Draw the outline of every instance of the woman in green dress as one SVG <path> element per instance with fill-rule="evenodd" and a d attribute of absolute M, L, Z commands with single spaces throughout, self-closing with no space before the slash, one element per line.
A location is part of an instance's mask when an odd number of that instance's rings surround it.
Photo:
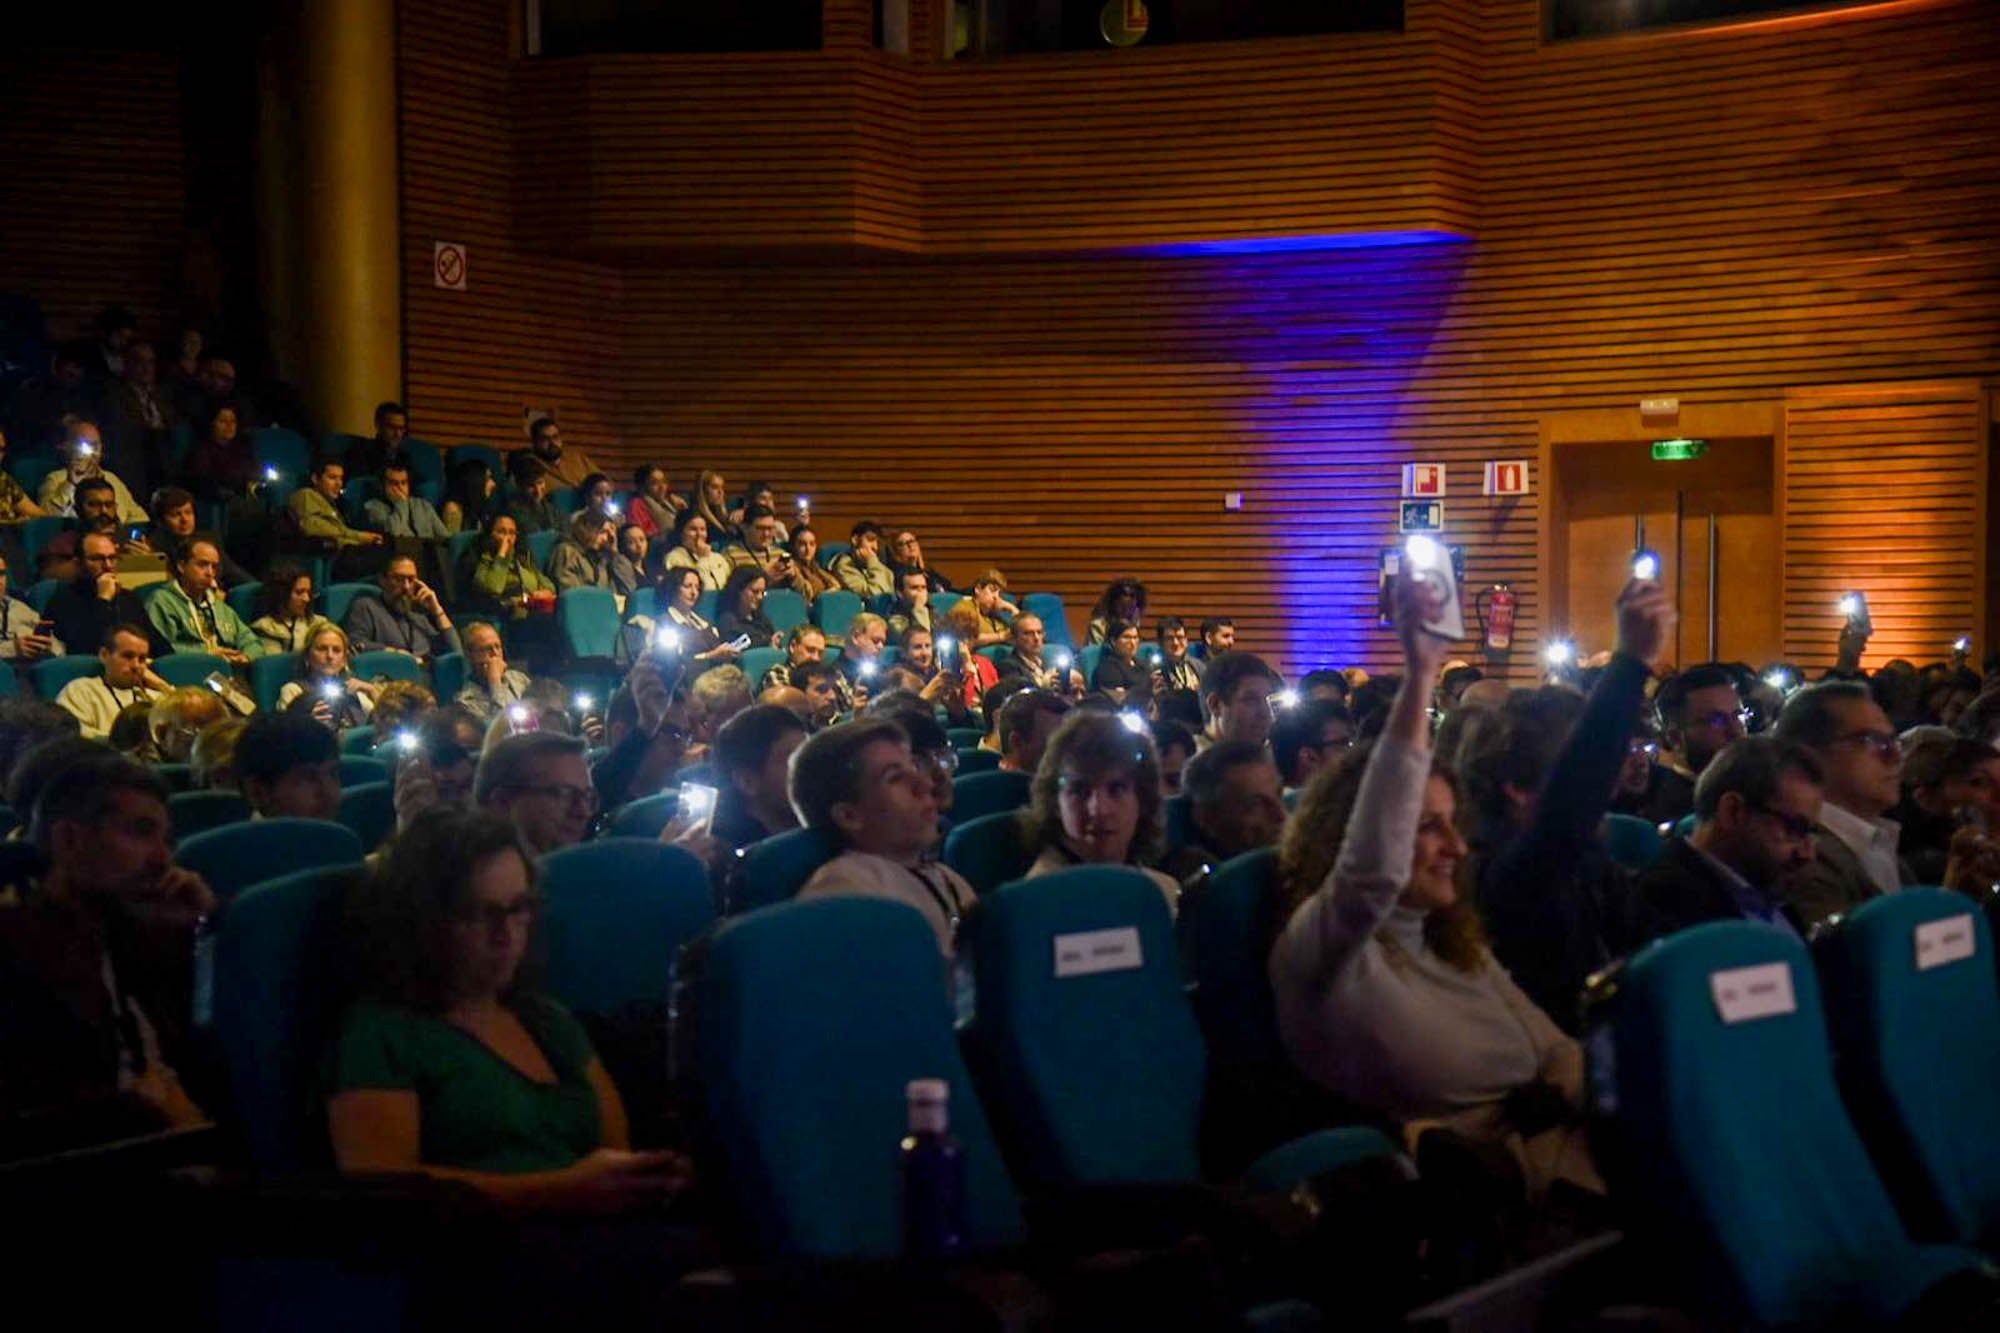
<path fill-rule="evenodd" d="M 535 871 L 509 821 L 487 812 L 437 808 L 413 822 L 347 904 L 352 957 L 363 972 L 362 996 L 347 1013 L 333 1054 L 328 1119 L 336 1163 L 346 1175 L 418 1172 L 471 1185 L 509 1211 L 607 1214 L 659 1208 L 687 1183 L 687 1161 L 672 1152 L 632 1152 L 625 1106 L 580 1024 L 560 1005 L 530 987 L 522 971 L 538 906 Z"/>

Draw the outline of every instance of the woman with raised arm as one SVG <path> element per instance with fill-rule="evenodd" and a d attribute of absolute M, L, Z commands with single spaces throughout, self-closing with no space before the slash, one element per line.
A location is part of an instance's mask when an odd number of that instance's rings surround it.
<path fill-rule="evenodd" d="M 1281 842 L 1275 942 L 1268 959 L 1282 1035 L 1293 1060 L 1308 1077 L 1361 1106 L 1416 1126 L 1431 1123 L 1513 1151 L 1537 1195 L 1558 1177 L 1602 1190 L 1576 1120 L 1583 1092 L 1581 1051 L 1511 980 L 1483 943 L 1477 912 L 1459 893 L 1456 873 L 1468 850 L 1456 827 L 1456 780 L 1430 754 L 1427 706 L 1450 643 L 1420 628 L 1438 612 L 1438 584 L 1406 574 L 1395 588 L 1396 618 L 1407 667 L 1379 740 L 1314 777 Z"/>

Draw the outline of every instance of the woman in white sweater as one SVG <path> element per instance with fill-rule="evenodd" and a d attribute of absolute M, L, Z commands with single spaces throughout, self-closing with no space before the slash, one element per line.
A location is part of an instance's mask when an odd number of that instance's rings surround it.
<path fill-rule="evenodd" d="M 1281 1031 L 1290 1056 L 1307 1076 L 1360 1105 L 1406 1122 L 1413 1132 L 1434 1123 L 1513 1150 L 1537 1195 L 1556 1178 L 1603 1189 L 1572 1114 L 1582 1101 L 1582 1062 L 1579 1047 L 1521 992 L 1485 947 L 1473 906 L 1461 897 L 1456 874 L 1467 849 L 1455 827 L 1456 787 L 1448 771 L 1434 765 L 1429 750 L 1428 702 L 1450 644 L 1419 629 L 1440 596 L 1435 584 L 1407 578 L 1397 586 L 1397 618 L 1408 670 L 1381 737 L 1372 749 L 1317 775 L 1289 824 L 1280 853 L 1280 930 L 1269 960 Z"/>

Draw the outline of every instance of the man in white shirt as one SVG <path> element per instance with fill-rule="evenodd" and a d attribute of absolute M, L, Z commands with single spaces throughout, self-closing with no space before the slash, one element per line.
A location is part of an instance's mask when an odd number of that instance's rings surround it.
<path fill-rule="evenodd" d="M 132 703 L 147 701 L 168 688 L 165 682 L 152 673 L 150 640 L 145 628 L 127 624 L 114 628 L 99 656 L 103 666 L 103 675 L 81 677 L 66 684 L 56 697 L 56 704 L 79 719 L 82 735 L 88 738 L 106 738 L 119 713 Z"/>
<path fill-rule="evenodd" d="M 938 809 L 932 776 L 915 761 L 906 732 L 891 720 L 872 718 L 837 725 L 812 737 L 791 757 L 790 799 L 802 823 L 839 841 L 843 852 L 819 868 L 801 891 L 800 898 L 843 895 L 885 898 L 915 906 L 936 934 L 942 955 L 952 957 L 961 920 L 977 899 L 972 887 L 952 870 L 927 858 L 938 840 Z"/>
<path fill-rule="evenodd" d="M 89 420 L 76 420 L 57 449 L 65 465 L 49 473 L 39 488 L 38 502 L 48 514 L 78 517 L 76 490 L 78 483 L 92 479 L 100 479 L 111 486 L 115 497 L 118 524 L 125 527 L 146 524 L 149 520 L 146 510 L 137 503 L 126 484 L 115 474 L 102 468 L 104 446 L 98 426 Z"/>
<path fill-rule="evenodd" d="M 0 555 L 0 659 L 24 665 L 54 655 L 61 655 L 66 651 L 60 640 L 51 633 L 39 633 L 37 627 L 43 617 L 31 605 L 11 597 L 8 583 L 10 570 L 6 557 Z"/>
<path fill-rule="evenodd" d="M 1824 772 L 1823 799 L 1813 862 L 1787 886 L 1787 896 L 1807 928 L 1834 915 L 1844 914 L 1871 898 L 1896 891 L 1911 879 L 1898 854 L 1900 826 L 1885 816 L 1900 800 L 1901 749 L 1896 731 L 1866 685 L 1852 681 L 1828 681 L 1798 692 L 1788 702 L 1773 731 L 1778 739 L 1802 745 L 1816 756 Z"/>

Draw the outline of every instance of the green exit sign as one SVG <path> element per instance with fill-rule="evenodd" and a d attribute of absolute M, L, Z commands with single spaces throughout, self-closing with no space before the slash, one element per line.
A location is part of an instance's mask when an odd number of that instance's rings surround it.
<path fill-rule="evenodd" d="M 1707 441 L 1681 438 L 1655 441 L 1651 443 L 1651 456 L 1654 461 L 1686 461 L 1700 459 L 1708 452 Z"/>

